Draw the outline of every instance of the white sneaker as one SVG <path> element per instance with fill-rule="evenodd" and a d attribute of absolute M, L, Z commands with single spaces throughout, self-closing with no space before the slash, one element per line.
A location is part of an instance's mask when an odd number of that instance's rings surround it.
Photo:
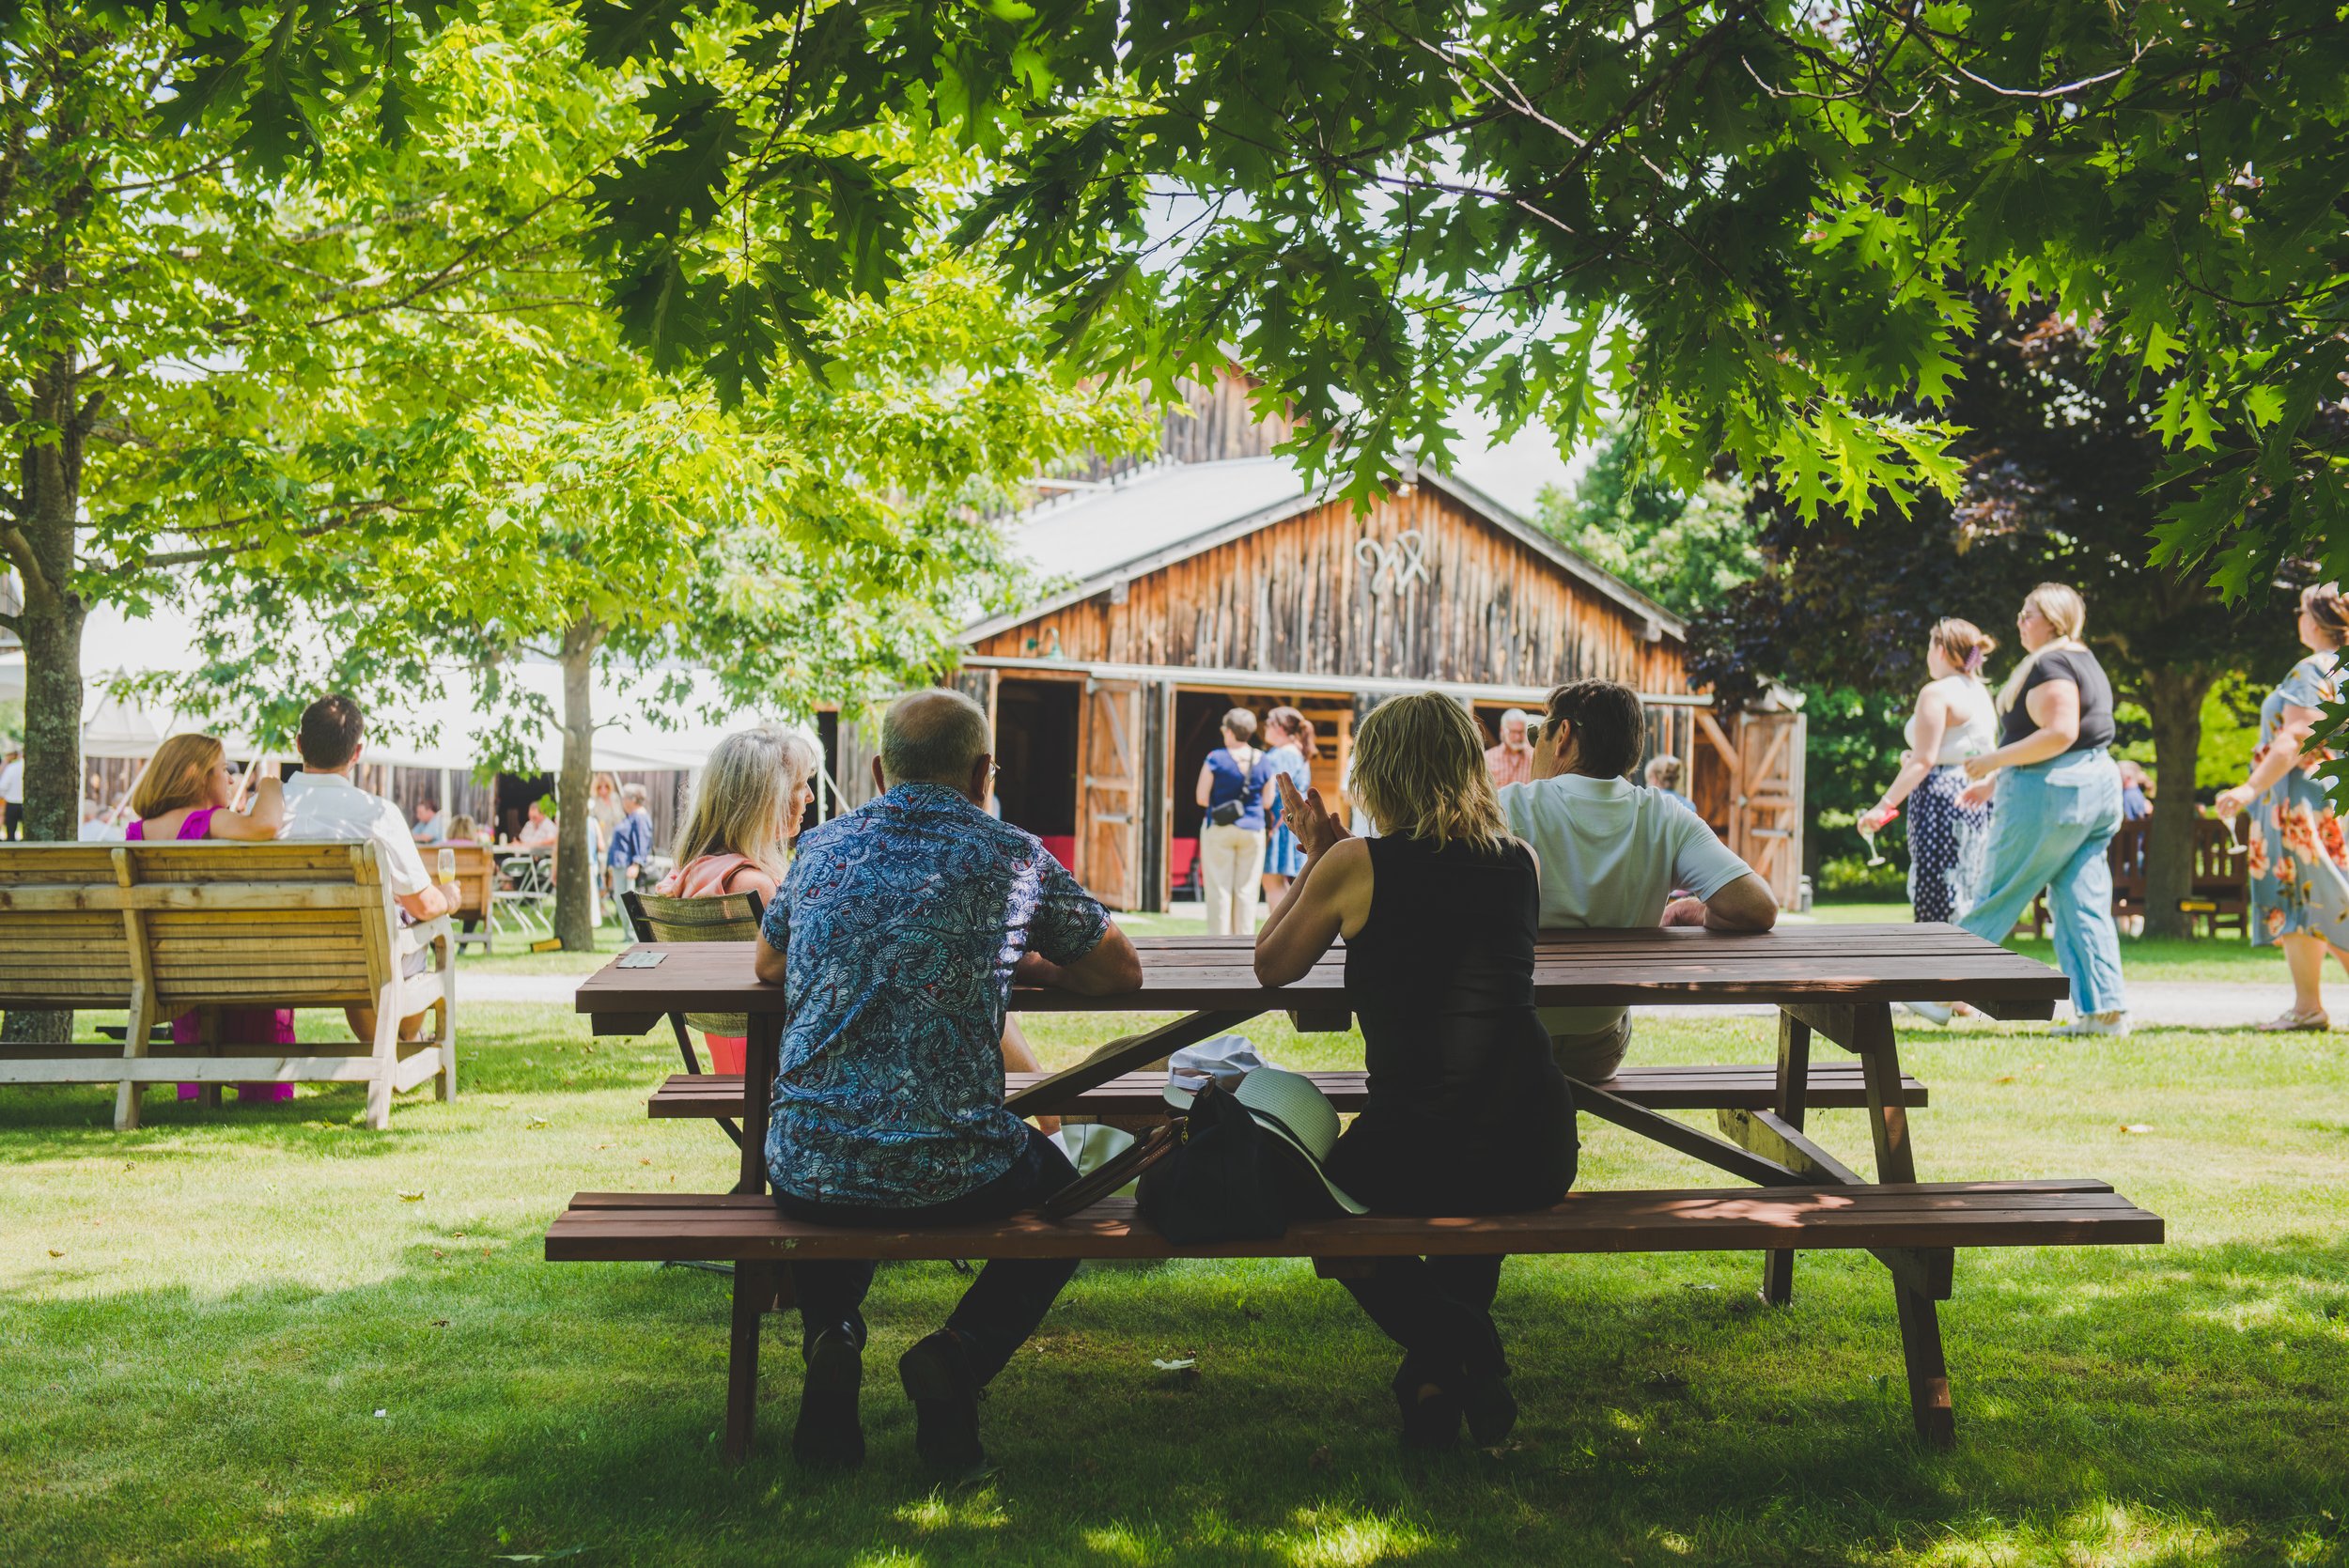
<path fill-rule="evenodd" d="M 1896 1004 L 1925 1022 L 1942 1026 L 1948 1025 L 1954 1016 L 1952 1008 L 1940 1003 L 1922 1001 L 1908 1001 Z"/>
<path fill-rule="evenodd" d="M 2124 1010 L 2077 1016 L 2070 1021 L 2052 1030 L 2055 1035 L 2068 1037 L 2096 1036 L 2125 1037 L 2130 1033 L 2129 1018 Z"/>

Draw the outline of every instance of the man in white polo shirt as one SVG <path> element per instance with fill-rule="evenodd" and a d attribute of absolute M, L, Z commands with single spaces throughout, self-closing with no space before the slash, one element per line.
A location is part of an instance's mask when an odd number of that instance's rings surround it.
<path fill-rule="evenodd" d="M 1766 884 L 1719 842 L 1701 817 L 1661 791 L 1630 784 L 1626 777 L 1644 751 L 1644 712 L 1635 692 L 1615 682 L 1581 679 L 1551 691 L 1533 747 L 1533 781 L 1498 791 L 1512 832 L 1531 845 L 1540 860 L 1540 925 L 1544 928 L 1616 928 L 1700 924 L 1721 930 L 1766 931 L 1775 924 L 1778 905 Z M 1568 1077 L 1591 1084 L 1611 1079 L 1626 1054 L 1632 1025 L 1624 1006 L 1541 1008 L 1560 1067 Z M 1673 901 L 1675 888 L 1692 895 Z"/>
<path fill-rule="evenodd" d="M 284 784 L 286 814 L 280 840 L 371 841 L 378 846 L 378 865 L 400 909 L 415 921 L 430 920 L 456 908 L 455 891 L 435 885 L 401 812 L 395 802 L 359 788 L 350 776 L 362 752 L 366 722 L 360 706 L 348 696 L 331 693 L 311 704 L 303 712 L 296 739 L 304 770 Z M 376 1024 L 372 1008 L 350 1008 L 346 1016 L 359 1039 L 372 1039 Z M 402 1037 L 414 1037 L 428 1008 L 402 1018 Z M 403 975 L 422 973 L 428 957 L 420 951 L 404 961 Z"/>

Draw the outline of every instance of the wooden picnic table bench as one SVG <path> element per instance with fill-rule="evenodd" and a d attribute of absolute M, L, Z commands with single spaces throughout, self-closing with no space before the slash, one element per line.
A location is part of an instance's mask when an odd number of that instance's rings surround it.
<path fill-rule="evenodd" d="M 754 981 L 749 942 L 641 946 L 662 955 L 655 968 L 624 955 L 580 986 L 576 1005 L 599 1034 L 641 1034 L 671 1011 L 748 1015 L 747 1071 L 734 1091 L 663 1086 L 652 1114 L 741 1114 L 741 1177 L 733 1194 L 580 1194 L 547 1235 L 551 1261 L 735 1261 L 736 1272 L 725 1452 L 739 1461 L 752 1446 L 759 1313 L 775 1301 L 785 1258 L 1310 1256 L 1324 1273 L 1344 1273 L 1351 1261 L 1393 1254 L 1746 1250 L 1765 1252 L 1764 1297 L 1790 1300 L 1796 1248 L 1867 1249 L 1890 1270 L 1915 1424 L 1927 1442 L 1949 1445 L 1955 1432 L 1936 1303 L 1952 1296 L 1955 1247 L 2157 1243 L 2163 1223 L 2093 1180 L 1918 1184 L 1906 1112 L 1924 1092 L 1900 1069 L 1890 1005 L 1900 1000 L 1963 1001 L 1999 1017 L 2048 1017 L 2068 988 L 2061 974 L 1949 925 L 1797 926 L 1762 935 L 1657 929 L 1542 933 L 1536 951 L 1535 999 L 1544 1005 L 1770 1003 L 1780 1008 L 1777 1062 L 1766 1068 L 1632 1069 L 1609 1085 L 1575 1085 L 1576 1107 L 1724 1171 L 1763 1189 L 1574 1193 L 1554 1209 L 1521 1215 L 1443 1219 L 1380 1217 L 1298 1226 L 1277 1243 L 1174 1249 L 1113 1203 L 1057 1223 L 1028 1214 L 994 1225 L 903 1231 L 830 1229 L 785 1220 L 765 1198 L 764 1147 L 782 1018 L 780 990 Z M 1011 1006 L 1023 1011 L 1188 1012 L 1158 1027 L 1111 1042 L 1070 1068 L 1016 1082 L 1005 1103 L 1019 1114 L 1085 1114 L 1141 1102 L 1157 1081 L 1126 1076 L 1266 1012 L 1287 1011 L 1303 1031 L 1349 1027 L 1341 949 L 1291 986 L 1257 983 L 1249 938 L 1140 938 L 1145 980 L 1140 991 L 1101 998 L 1016 987 Z M 1809 1110 L 1854 1102 L 1865 1108 L 1875 1166 L 1872 1182 L 1817 1144 L 1804 1130 Z M 1665 1113 L 1672 1109 L 1714 1109 L 1719 1137 Z M 1850 1051 L 1856 1063 L 1812 1064 L 1816 1037 Z"/>
<path fill-rule="evenodd" d="M 1771 1110 L 1777 1101 L 1776 1068 L 1764 1064 L 1627 1066 L 1598 1089 L 1655 1110 Z M 747 1107 L 742 1076 L 678 1073 L 671 1075 L 647 1100 L 647 1115 L 655 1120 L 741 1118 Z M 1167 1119 L 1173 1111 L 1164 1097 L 1167 1077 L 1162 1070 L 1121 1074 L 1070 1100 L 1063 1115 L 1117 1122 L 1154 1122 Z M 1805 1097 L 1811 1110 L 1863 1109 L 1867 1103 L 1864 1071 L 1856 1063 L 1813 1063 Z M 1368 1073 L 1358 1069 L 1304 1073 L 1342 1113 L 1360 1111 L 1367 1102 Z M 1918 1079 L 1903 1077 L 1900 1103 L 1912 1110 L 1928 1104 L 1928 1091 Z M 1038 1072 L 1005 1072 L 1006 1093 L 1023 1094 L 1050 1075 Z"/>
<path fill-rule="evenodd" d="M 127 1011 L 123 1045 L 0 1043 L 0 1084 L 92 1082 L 117 1085 L 116 1129 L 137 1127 L 142 1091 L 150 1083 L 195 1082 L 214 1102 L 224 1082 L 364 1081 L 369 1126 L 386 1128 L 394 1095 L 431 1080 L 440 1098 L 454 1099 L 458 1086 L 453 948 L 447 917 L 406 926 L 371 843 L 279 841 L 0 846 L 0 1008 Z M 220 1022 L 226 1008 L 372 1008 L 378 1020 L 372 1040 L 305 1040 L 293 1047 L 222 1043 Z M 197 1039 L 183 1046 L 154 1038 L 154 1025 L 191 1011 L 197 1016 Z M 421 1039 L 399 1038 L 401 1016 L 429 1008 L 433 1022 Z M 433 967 L 403 978 L 403 967 L 424 953 Z"/>

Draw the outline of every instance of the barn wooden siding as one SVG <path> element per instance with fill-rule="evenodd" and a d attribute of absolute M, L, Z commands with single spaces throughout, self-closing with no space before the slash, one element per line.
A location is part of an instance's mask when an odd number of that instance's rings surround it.
<path fill-rule="evenodd" d="M 1346 502 L 1330 503 L 1128 582 L 1124 589 L 1044 615 L 973 644 L 972 654 L 995 657 L 1056 657 L 1077 662 L 1219 668 L 1540 687 L 1585 675 L 1613 679 L 1647 692 L 1687 691 L 1684 647 L 1669 636 L 1650 642 L 1646 618 L 1564 571 L 1556 562 L 1479 518 L 1430 484 L 1391 496 L 1361 516 Z M 1357 552 L 1361 540 L 1399 551 L 1415 529 L 1425 580 L 1374 592 L 1375 567 Z"/>

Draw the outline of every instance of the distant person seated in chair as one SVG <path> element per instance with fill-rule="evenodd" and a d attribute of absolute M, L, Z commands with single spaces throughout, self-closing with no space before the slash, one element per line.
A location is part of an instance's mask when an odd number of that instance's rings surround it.
<path fill-rule="evenodd" d="M 533 800 L 527 806 L 524 821 L 518 835 L 517 842 L 526 847 L 550 846 L 555 844 L 559 835 L 558 824 L 545 813 L 541 800 Z"/>
<path fill-rule="evenodd" d="M 254 788 L 250 811 L 239 813 L 240 775 L 218 737 L 188 733 L 163 739 L 134 786 L 130 802 L 135 818 L 123 832 L 130 842 L 188 840 L 264 841 L 278 837 L 286 815 L 285 793 L 272 767 L 263 769 Z M 285 1048 L 296 1043 L 292 1009 L 231 1008 L 222 1010 L 219 1019 L 220 1044 Z M 292 1083 L 245 1083 L 239 1086 L 240 1102 L 273 1102 L 292 1097 Z M 199 1015 L 191 1011 L 173 1019 L 174 1045 L 183 1048 L 199 1043 Z M 203 1093 L 198 1083 L 180 1083 L 178 1098 L 193 1101 Z"/>
<path fill-rule="evenodd" d="M 786 1017 L 766 1153 L 776 1204 L 787 1218 L 832 1226 L 926 1226 L 990 1221 L 1034 1206 L 1078 1174 L 1055 1143 L 1005 1109 L 1000 1047 L 1013 979 L 1096 997 L 1138 988 L 1143 971 L 1131 941 L 1035 837 L 988 814 L 994 766 L 985 709 L 962 694 L 940 689 L 898 698 L 884 718 L 872 802 L 806 832 L 754 948 L 757 978 L 784 987 Z M 916 1451 L 936 1474 L 969 1477 L 986 1467 L 977 1424 L 980 1392 L 1035 1328 L 1076 1267 L 1076 1259 L 999 1259 L 987 1264 L 946 1322 L 899 1358 L 900 1379 L 916 1410 Z M 807 1367 L 792 1449 L 803 1465 L 857 1466 L 865 1452 L 857 1404 L 872 1262 L 793 1263 Z"/>
<path fill-rule="evenodd" d="M 442 820 L 437 803 L 429 798 L 419 800 L 414 811 L 414 823 L 411 832 L 413 840 L 418 846 L 432 846 L 444 842 L 447 834 L 447 824 Z"/>
<path fill-rule="evenodd" d="M 790 848 L 814 793 L 810 783 L 821 758 L 803 736 L 774 723 L 726 736 L 712 751 L 703 769 L 677 848 L 677 864 L 653 890 L 658 896 L 698 899 L 755 893 L 762 908 L 772 902 L 788 867 Z M 738 1035 L 705 1035 L 714 1074 L 743 1073 L 746 1040 Z"/>
<path fill-rule="evenodd" d="M 462 846 L 469 845 L 478 846 L 489 843 L 488 837 L 474 817 L 464 813 L 456 813 L 448 818 L 446 840 L 451 845 Z"/>
<path fill-rule="evenodd" d="M 401 912 L 414 922 L 428 921 L 454 910 L 460 900 L 456 888 L 436 885 L 409 830 L 406 817 L 395 802 L 359 788 L 350 775 L 362 753 L 366 727 L 363 710 L 353 699 L 338 693 L 322 696 L 303 710 L 296 738 L 304 769 L 285 786 L 286 822 L 282 836 L 288 840 L 367 841 L 377 846 L 379 870 Z M 346 1017 L 360 1041 L 372 1041 L 378 1025 L 374 1008 L 347 1007 Z M 399 1021 L 401 1038 L 416 1037 L 428 1008 L 420 1008 Z M 403 960 L 403 980 L 425 972 L 428 955 L 421 950 Z"/>
<path fill-rule="evenodd" d="M 1663 791 L 1629 784 L 1626 777 L 1645 747 L 1644 711 L 1635 691 L 1614 682 L 1588 678 L 1560 686 L 1549 692 L 1534 748 L 1533 782 L 1501 789 L 1500 801 L 1513 833 L 1532 845 L 1540 861 L 1540 924 L 1545 930 L 1699 924 L 1720 930 L 1766 931 L 1776 924 L 1778 903 L 1767 885 L 1723 846 L 1695 812 Z M 1612 1078 L 1627 1053 L 1632 1023 L 1624 1006 L 1543 1007 L 1558 1064 L 1569 1079 L 1595 1085 Z"/>

